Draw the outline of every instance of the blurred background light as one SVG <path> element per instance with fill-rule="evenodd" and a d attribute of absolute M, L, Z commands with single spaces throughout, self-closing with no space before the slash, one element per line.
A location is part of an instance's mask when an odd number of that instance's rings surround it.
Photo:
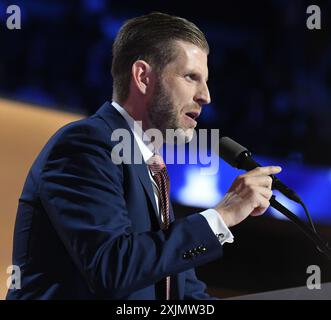
<path fill-rule="evenodd" d="M 219 169 L 216 175 L 205 175 L 201 174 L 201 169 L 207 167 L 200 164 L 191 165 L 187 162 L 186 164 L 174 164 L 168 165 L 168 170 L 171 177 L 171 194 L 174 200 L 184 205 L 194 207 L 209 208 L 215 206 L 230 187 L 232 182 L 237 176 L 243 172 L 231 167 L 222 160 L 220 160 Z M 296 191 L 305 203 L 315 222 L 320 224 L 331 225 L 331 219 L 329 199 L 331 199 L 331 170 L 329 167 L 309 166 L 299 163 L 292 163 L 282 159 L 276 159 L 257 156 L 253 158 L 262 165 L 278 165 L 282 166 L 283 170 L 278 176 L 283 182 Z M 290 210 L 301 218 L 305 220 L 306 216 L 301 206 L 290 200 L 277 191 L 274 190 L 277 200 Z M 270 208 L 271 215 L 276 218 L 283 219 L 287 219 L 275 209 Z"/>

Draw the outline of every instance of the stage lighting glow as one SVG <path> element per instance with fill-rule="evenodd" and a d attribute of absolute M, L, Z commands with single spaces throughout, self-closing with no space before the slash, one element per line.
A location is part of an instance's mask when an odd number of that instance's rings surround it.
<path fill-rule="evenodd" d="M 283 195 L 279 192 L 277 191 L 273 191 L 274 195 L 276 196 L 276 200 L 279 202 L 293 213 L 300 217 L 301 218 L 305 219 L 304 215 L 303 210 L 300 205 L 290 200 Z M 271 207 L 268 209 L 272 216 L 275 218 L 283 220 L 289 220 L 288 218 L 275 209 Z"/>
<path fill-rule="evenodd" d="M 202 175 L 200 168 L 203 167 L 199 164 L 195 165 L 190 164 L 170 165 L 168 167 L 171 180 L 171 195 L 173 200 L 185 205 L 206 208 L 210 208 L 216 205 L 227 191 L 235 177 L 245 172 L 233 168 L 222 160 L 220 160 L 220 169 L 218 173 L 214 175 Z M 278 176 L 284 183 L 297 192 L 306 205 L 315 223 L 331 225 L 331 211 L 329 201 L 331 197 L 331 169 L 327 167 L 313 166 L 305 165 L 299 162 L 295 162 L 284 160 L 255 156 L 256 161 L 265 165 L 278 165 L 282 166 L 283 170 Z M 294 213 L 304 220 L 307 219 L 303 209 L 300 205 L 295 203 L 276 191 L 274 191 L 277 200 Z M 278 219 L 288 219 L 271 207 L 269 211 L 272 216 Z"/>
<path fill-rule="evenodd" d="M 222 197 L 221 192 L 218 190 L 217 185 L 218 176 L 202 175 L 201 176 L 199 167 L 194 168 L 190 168 L 186 170 L 185 178 L 185 182 L 182 188 L 178 192 L 178 200 L 183 204 L 200 207 L 206 207 L 215 205 Z"/>

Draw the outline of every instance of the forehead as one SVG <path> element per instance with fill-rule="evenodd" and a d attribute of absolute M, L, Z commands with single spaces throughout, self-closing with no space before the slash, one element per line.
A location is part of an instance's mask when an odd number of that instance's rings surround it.
<path fill-rule="evenodd" d="M 208 76 L 207 56 L 207 52 L 193 44 L 188 42 L 180 41 L 175 41 L 176 57 L 166 68 L 169 70 L 174 70 L 178 72 L 183 70 L 198 72 L 203 76 L 207 78 Z"/>

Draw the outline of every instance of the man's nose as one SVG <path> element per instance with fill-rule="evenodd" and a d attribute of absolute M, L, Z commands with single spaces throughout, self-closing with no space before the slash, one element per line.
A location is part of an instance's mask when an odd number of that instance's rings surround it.
<path fill-rule="evenodd" d="M 203 83 L 205 84 L 202 84 L 197 93 L 195 99 L 195 101 L 201 105 L 205 104 L 209 104 L 211 101 L 211 99 L 209 91 L 207 84 L 208 83 Z"/>

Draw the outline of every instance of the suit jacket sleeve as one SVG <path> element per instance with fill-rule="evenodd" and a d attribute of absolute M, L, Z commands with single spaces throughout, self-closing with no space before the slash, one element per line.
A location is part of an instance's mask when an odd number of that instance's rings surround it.
<path fill-rule="evenodd" d="M 219 258 L 222 254 L 222 247 L 211 230 L 205 218 L 198 213 L 183 219 L 178 219 L 165 231 L 135 233 L 132 229 L 127 213 L 124 191 L 123 165 L 115 165 L 111 159 L 111 145 L 109 131 L 86 122 L 79 125 L 71 125 L 58 134 L 45 160 L 40 173 L 39 195 L 42 203 L 54 227 L 72 259 L 86 280 L 92 292 L 102 295 L 110 295 L 116 299 L 124 297 L 131 292 L 153 284 L 168 275 L 176 274 Z M 189 259 L 182 257 L 185 252 L 202 244 L 207 248 L 206 252 Z M 189 279 L 188 286 L 193 286 Z"/>

